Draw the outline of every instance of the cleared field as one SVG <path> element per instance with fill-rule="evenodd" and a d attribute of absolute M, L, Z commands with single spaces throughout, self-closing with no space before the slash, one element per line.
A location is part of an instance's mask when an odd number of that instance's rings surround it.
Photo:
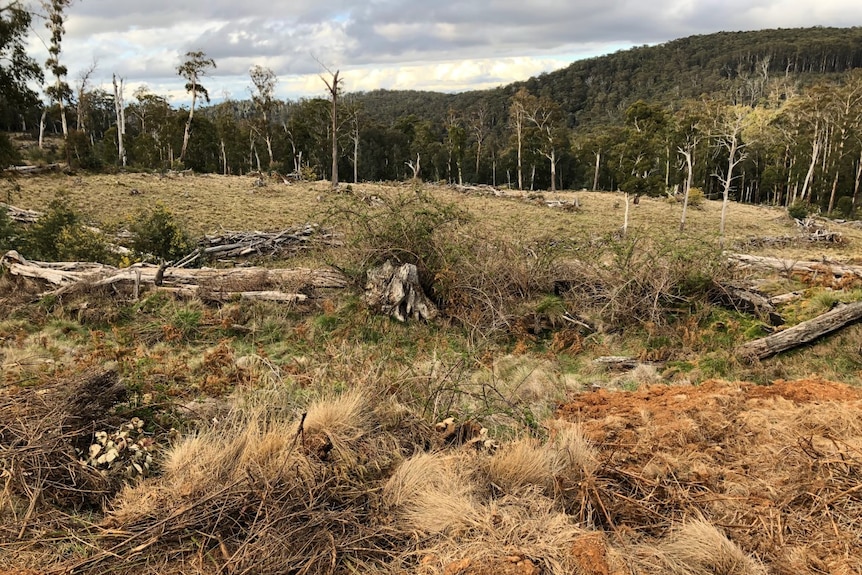
<path fill-rule="evenodd" d="M 620 193 L 495 194 L 427 184 L 428 200 L 410 184 L 361 184 L 333 193 L 326 182 L 287 184 L 248 177 L 121 174 L 24 177 L 8 200 L 17 207 L 44 210 L 61 191 L 75 209 L 104 230 L 121 229 L 144 208 L 165 205 L 197 235 L 225 230 L 278 230 L 310 222 L 334 227 L 346 243 L 265 265 L 323 267 L 336 261 L 347 284 L 326 290 L 293 284 L 269 269 L 255 268 L 228 287 L 211 283 L 193 296 L 147 283 L 138 294 L 129 282 L 56 288 L 40 280 L 0 275 L 0 573 L 177 574 L 223 573 L 421 575 L 720 575 L 850 573 L 862 571 L 862 501 L 858 484 L 862 455 L 862 325 L 769 359 L 751 362 L 734 354 L 739 344 L 784 328 L 717 298 L 716 285 L 732 281 L 753 283 L 769 296 L 796 292 L 776 307 L 789 326 L 862 298 L 858 279 L 729 267 L 717 236 L 721 204 L 709 201 L 689 212 L 687 232 L 677 232 L 681 206 L 672 200 L 643 198 L 630 208 L 629 239 L 619 237 L 625 209 Z M 782 209 L 730 204 L 725 250 L 797 259 L 859 263 L 862 231 L 851 225 L 819 222 L 843 235 L 840 243 L 810 243 Z M 442 316 L 434 322 L 401 323 L 371 309 L 362 298 L 363 269 L 389 253 L 424 257 Z M 282 288 L 304 296 L 284 304 L 217 297 L 215 293 Z M 440 205 L 455 205 L 472 216 L 426 231 Z M 578 199 L 579 209 L 568 211 L 545 203 Z"/>

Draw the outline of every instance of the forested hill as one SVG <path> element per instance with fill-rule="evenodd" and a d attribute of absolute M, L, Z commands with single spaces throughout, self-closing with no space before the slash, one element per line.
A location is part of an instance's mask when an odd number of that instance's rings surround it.
<path fill-rule="evenodd" d="M 747 98 L 757 99 L 765 85 L 765 77 L 790 76 L 794 83 L 805 84 L 855 68 L 862 68 L 862 27 L 842 28 L 778 29 L 741 32 L 725 32 L 687 37 L 654 46 L 644 46 L 574 62 L 566 68 L 493 90 L 448 95 L 428 92 L 400 91 L 375 91 L 360 95 L 366 110 L 376 122 L 389 125 L 401 116 L 411 113 L 441 123 L 450 108 L 464 111 L 483 99 L 490 110 L 501 111 L 507 107 L 509 98 L 522 86 L 537 96 L 544 96 L 558 103 L 566 113 L 570 126 L 619 121 L 627 107 L 638 100 L 665 103 L 707 94 L 722 94 L 737 88 L 739 78 L 749 78 Z"/>

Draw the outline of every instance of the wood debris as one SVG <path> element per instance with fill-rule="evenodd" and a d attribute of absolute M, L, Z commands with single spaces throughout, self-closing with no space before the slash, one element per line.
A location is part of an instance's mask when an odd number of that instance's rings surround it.
<path fill-rule="evenodd" d="M 293 253 L 320 245 L 333 246 L 341 245 L 341 241 L 334 233 L 321 229 L 317 224 L 307 224 L 303 226 L 290 228 L 276 232 L 248 231 L 226 231 L 217 235 L 207 235 L 199 242 L 203 254 L 227 258 L 255 256 L 267 256 L 282 255 L 286 253 Z"/>
<path fill-rule="evenodd" d="M 11 220 L 20 223 L 28 224 L 35 223 L 42 215 L 41 213 L 33 210 L 22 209 L 11 205 L 0 202 L 0 209 L 5 209 Z"/>

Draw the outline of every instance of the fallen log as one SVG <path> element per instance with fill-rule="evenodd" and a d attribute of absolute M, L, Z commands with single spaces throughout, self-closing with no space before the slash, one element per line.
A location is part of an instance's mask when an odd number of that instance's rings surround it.
<path fill-rule="evenodd" d="M 246 231 L 226 231 L 217 235 L 207 235 L 199 243 L 201 252 L 206 255 L 216 255 L 222 258 L 245 257 L 252 255 L 265 256 L 296 252 L 318 246 L 336 246 L 342 244 L 336 235 L 313 224 L 307 224 L 300 227 L 290 228 L 276 232 Z"/>
<path fill-rule="evenodd" d="M 736 351 L 738 355 L 745 359 L 757 359 L 761 360 L 808 343 L 862 319 L 862 302 L 857 302 L 841 306 L 810 320 L 801 323 L 795 326 L 754 341 L 748 342 L 738 347 Z"/>
<path fill-rule="evenodd" d="M 26 165 L 22 166 L 13 166 L 6 168 L 6 172 L 22 175 L 30 175 L 41 174 L 51 172 L 58 172 L 63 168 L 64 164 L 55 163 L 47 165 L 35 166 Z"/>
<path fill-rule="evenodd" d="M 743 267 L 772 269 L 789 274 L 794 273 L 803 273 L 815 275 L 827 275 L 834 278 L 842 278 L 848 276 L 862 279 L 862 266 L 856 266 L 826 261 L 810 261 L 786 259 L 745 254 L 730 254 L 728 260 Z"/>
<path fill-rule="evenodd" d="M 160 272 L 160 267 L 150 264 L 135 264 L 127 268 L 119 269 L 109 265 L 78 262 L 65 262 L 53 263 L 28 261 L 16 252 L 12 251 L 0 258 L 0 264 L 12 275 L 42 280 L 56 288 L 45 293 L 59 294 L 81 285 L 97 287 L 124 284 L 139 287 L 143 285 L 158 286 L 165 290 L 186 296 L 192 295 L 215 294 L 224 299 L 240 298 L 273 301 L 303 301 L 316 290 L 331 289 L 345 289 L 348 285 L 348 279 L 340 272 L 332 268 L 303 268 L 271 269 L 255 267 L 220 269 L 206 268 L 194 269 L 166 267 Z"/>

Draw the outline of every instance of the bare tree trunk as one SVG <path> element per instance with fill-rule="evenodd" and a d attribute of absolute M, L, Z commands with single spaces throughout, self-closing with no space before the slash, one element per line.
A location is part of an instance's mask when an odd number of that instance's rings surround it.
<path fill-rule="evenodd" d="M 818 134 L 816 126 L 815 129 L 815 137 L 812 146 L 812 155 L 810 164 L 804 180 L 800 198 L 802 201 L 806 201 L 810 190 L 810 186 L 820 151 L 822 143 Z"/>
<path fill-rule="evenodd" d="M 354 148 L 353 177 L 354 183 L 358 183 L 358 171 L 359 149 L 360 139 L 358 127 L 355 130 L 353 137 Z"/>
<path fill-rule="evenodd" d="M 553 193 L 556 192 L 556 158 L 555 149 L 552 148 L 549 159 L 550 161 L 551 192 Z"/>
<path fill-rule="evenodd" d="M 860 182 L 862 182 L 862 151 L 860 151 L 860 155 L 855 174 L 854 189 L 852 199 L 852 209 L 855 216 L 855 212 L 858 206 L 858 195 L 860 188 Z"/>
<path fill-rule="evenodd" d="M 339 69 L 334 73 L 329 73 L 333 76 L 331 82 L 322 76 L 320 77 L 326 85 L 331 97 L 331 111 L 332 163 L 331 184 L 333 188 L 337 187 L 339 182 L 338 173 L 338 141 L 337 137 L 338 133 L 337 110 L 338 104 L 338 94 L 341 80 L 339 78 Z"/>
<path fill-rule="evenodd" d="M 187 151 L 190 134 L 190 130 L 194 114 L 197 96 L 197 90 L 193 88 L 191 92 L 192 98 L 189 114 L 185 126 L 183 139 L 179 161 L 183 162 Z"/>
<path fill-rule="evenodd" d="M 226 154 L 226 149 L 224 139 L 220 139 L 220 148 L 223 166 L 223 175 L 228 176 L 228 166 Z"/>
<path fill-rule="evenodd" d="M 127 160 L 124 146 L 125 124 L 125 110 L 123 90 L 124 83 L 124 79 L 121 77 L 118 83 L 116 74 L 113 75 L 114 101 L 116 119 L 118 143 L 118 156 L 123 167 L 126 167 Z"/>
<path fill-rule="evenodd" d="M 42 113 L 40 118 L 39 129 L 38 148 L 43 150 L 44 140 L 45 123 L 47 112 L 47 108 L 43 107 Z"/>
<path fill-rule="evenodd" d="M 594 177 L 593 179 L 592 190 L 595 191 L 598 189 L 598 184 L 600 168 L 601 154 L 601 150 L 594 152 L 595 158 Z"/>
<path fill-rule="evenodd" d="M 685 230 L 687 210 L 688 202 L 693 179 L 693 165 L 692 150 L 679 148 L 679 152 L 685 157 L 687 172 L 687 178 L 685 184 L 681 220 L 680 219 L 679 231 L 681 232 Z"/>
<path fill-rule="evenodd" d="M 630 207 L 629 198 L 629 193 L 625 192 L 624 196 L 625 206 L 624 217 L 624 221 L 622 229 L 622 235 L 624 239 L 627 235 L 627 231 L 629 226 L 629 211 Z"/>

